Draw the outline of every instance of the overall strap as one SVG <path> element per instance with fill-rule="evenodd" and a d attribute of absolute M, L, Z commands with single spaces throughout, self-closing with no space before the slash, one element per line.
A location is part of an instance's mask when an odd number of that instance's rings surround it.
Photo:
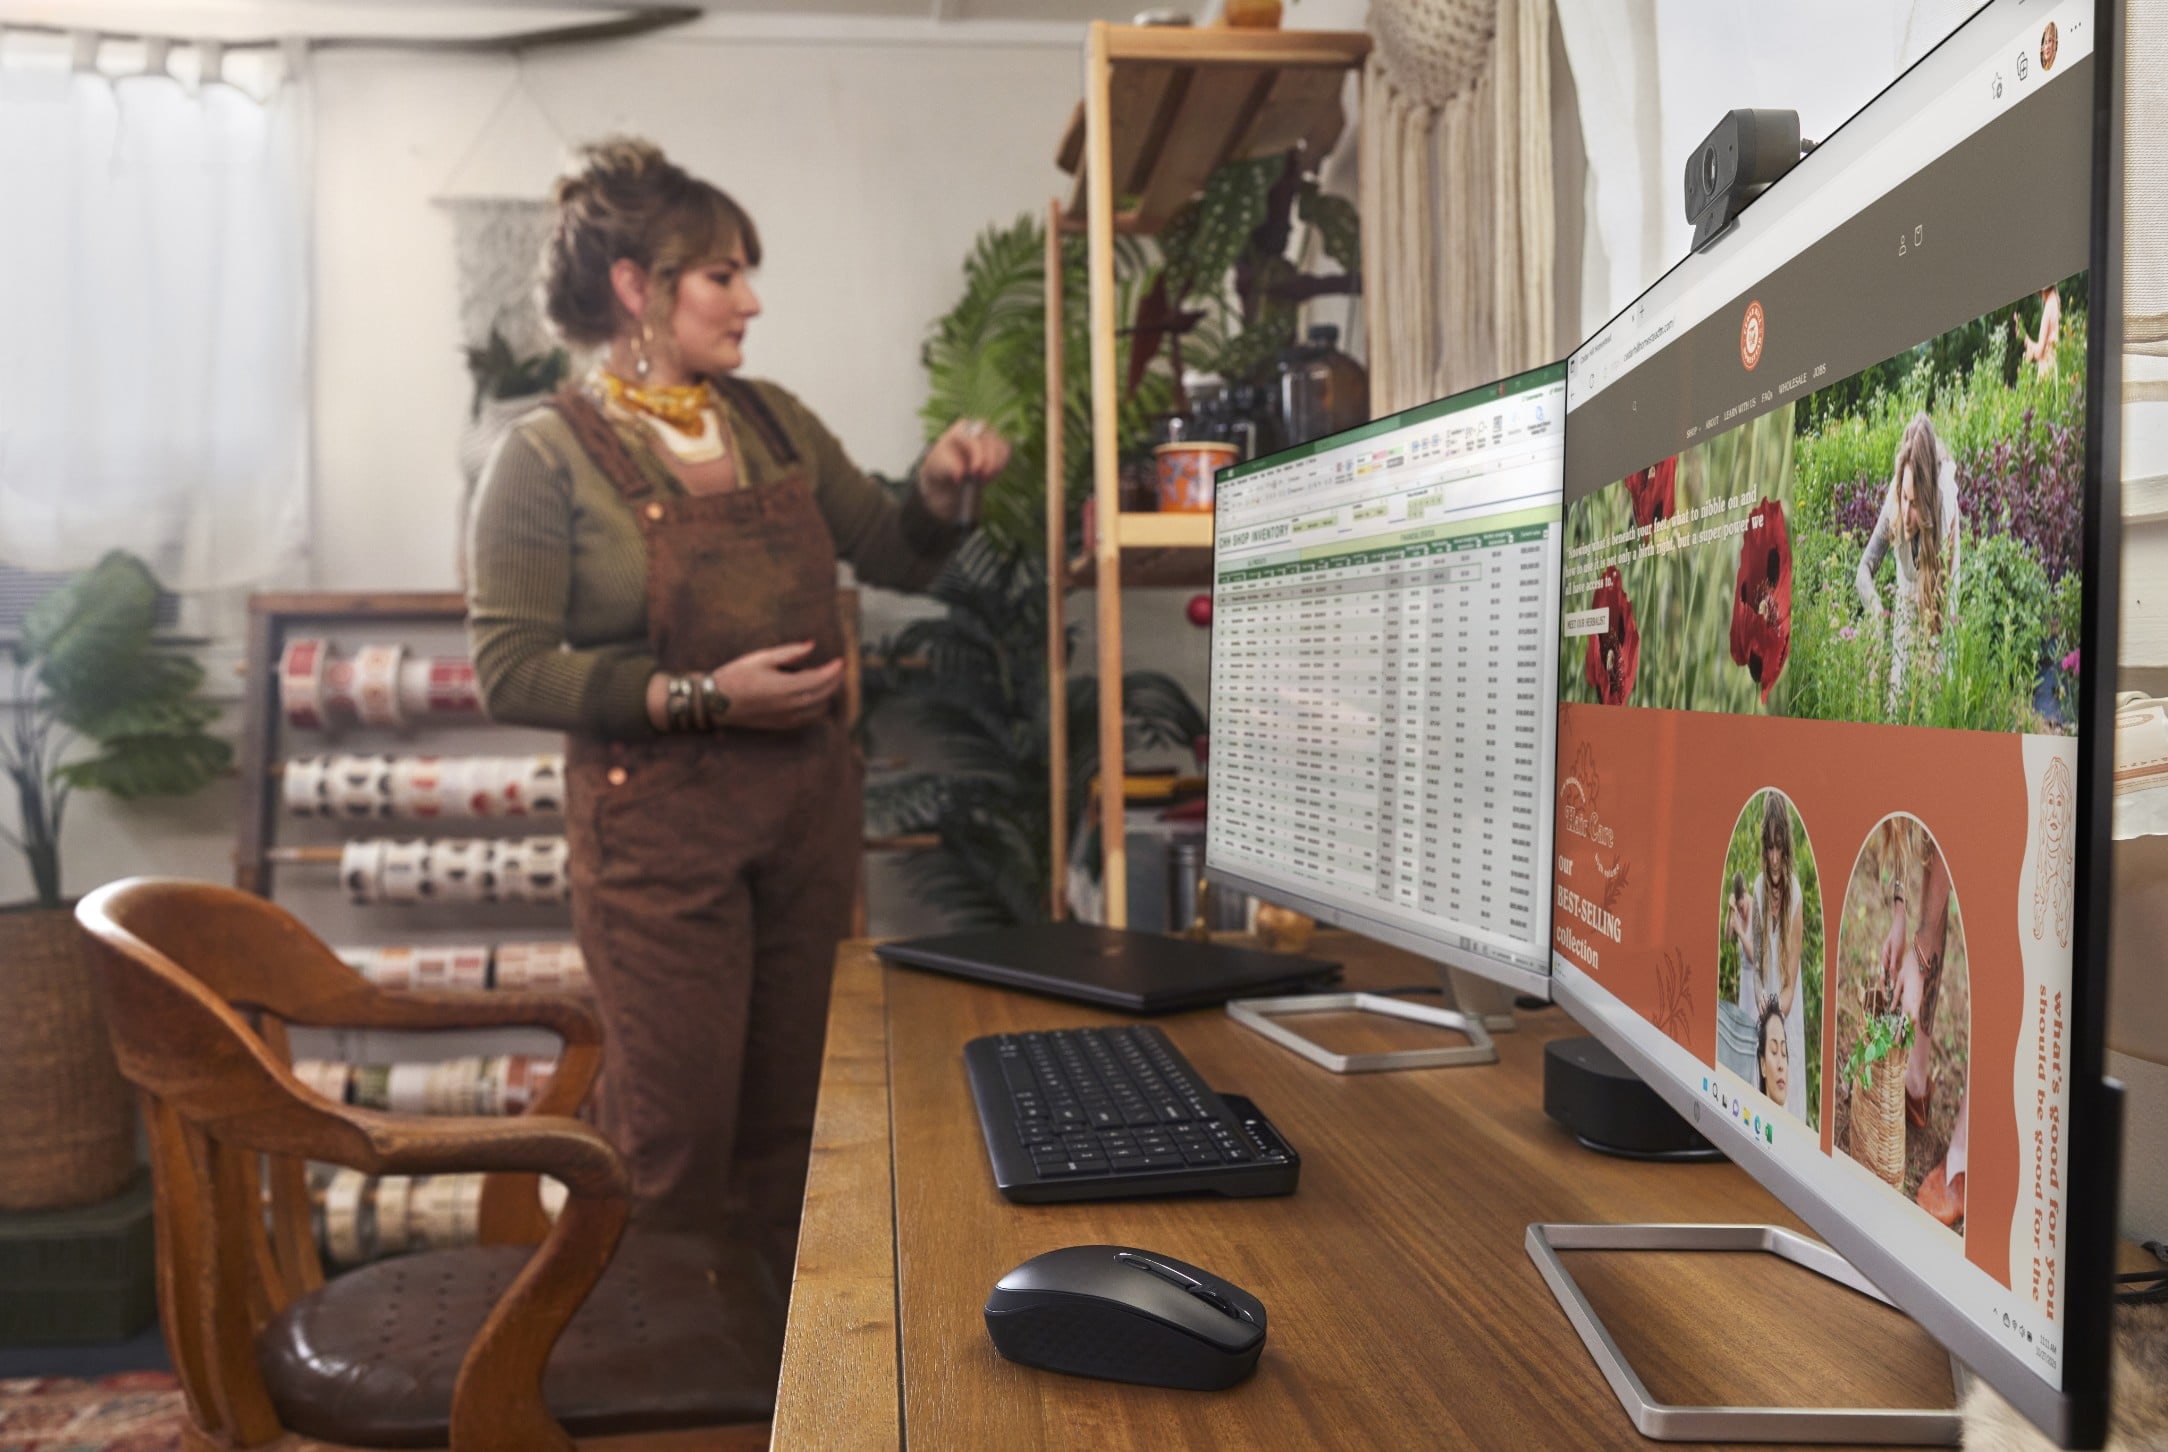
<path fill-rule="evenodd" d="M 730 375 L 721 375 L 709 379 L 711 385 L 740 418 L 745 419 L 759 436 L 769 453 L 786 469 L 800 462 L 798 451 L 766 400 L 752 384 Z"/>
<path fill-rule="evenodd" d="M 629 500 L 646 497 L 654 488 L 609 420 L 577 384 L 566 384 L 548 402 L 566 422 L 579 444 L 622 496 Z"/>

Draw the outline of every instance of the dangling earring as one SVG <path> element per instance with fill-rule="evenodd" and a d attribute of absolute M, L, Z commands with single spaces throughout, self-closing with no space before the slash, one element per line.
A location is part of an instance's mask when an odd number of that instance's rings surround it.
<path fill-rule="evenodd" d="M 637 379 L 644 382 L 651 373 L 651 361 L 646 347 L 652 338 L 651 325 L 643 323 L 638 340 L 634 346 L 634 369 Z"/>

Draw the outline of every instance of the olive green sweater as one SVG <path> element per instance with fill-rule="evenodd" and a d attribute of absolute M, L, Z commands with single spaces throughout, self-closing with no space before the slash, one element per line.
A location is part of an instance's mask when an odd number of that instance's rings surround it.
<path fill-rule="evenodd" d="M 632 508 L 583 449 L 557 411 L 544 406 L 517 421 L 484 470 L 469 522 L 468 631 L 486 712 L 496 721 L 614 737 L 651 735 L 645 692 L 658 663 L 648 641 L 646 548 Z M 837 550 L 867 584 L 912 590 L 928 584 L 965 532 L 934 517 L 915 491 L 900 506 L 852 464 L 837 439 L 798 399 L 776 385 L 753 384 L 795 446 Z M 746 486 L 770 483 L 787 467 L 766 446 L 759 430 L 728 418 Z M 683 496 L 683 488 L 635 427 L 619 431 L 660 494 Z"/>

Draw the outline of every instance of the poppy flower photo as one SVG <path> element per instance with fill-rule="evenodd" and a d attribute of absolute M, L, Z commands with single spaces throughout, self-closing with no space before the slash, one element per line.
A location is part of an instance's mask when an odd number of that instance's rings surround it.
<path fill-rule="evenodd" d="M 1678 457 L 1674 455 L 1654 465 L 1627 475 L 1623 482 L 1630 499 L 1635 526 L 1644 528 L 1673 517 L 1677 511 L 1677 486 Z"/>
<path fill-rule="evenodd" d="M 1782 502 L 1765 498 L 1757 502 L 1750 526 L 1742 538 L 1730 633 L 1730 653 L 1734 663 L 1745 667 L 1758 686 L 1764 706 L 1783 671 L 1790 651 L 1793 582 L 1792 555 Z"/>
<path fill-rule="evenodd" d="M 1626 593 L 1619 570 L 1614 566 L 1607 568 L 1591 596 L 1589 609 L 1603 608 L 1608 612 L 1607 624 L 1600 634 L 1588 637 L 1584 667 L 1585 678 L 1601 704 L 1622 706 L 1630 699 L 1638 668 L 1640 639 L 1631 602 Z"/>

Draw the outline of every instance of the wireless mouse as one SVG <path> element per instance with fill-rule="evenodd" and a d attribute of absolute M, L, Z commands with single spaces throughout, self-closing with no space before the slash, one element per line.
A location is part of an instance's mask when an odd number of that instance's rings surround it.
<path fill-rule="evenodd" d="M 989 1335 L 1000 1354 L 1021 1364 L 1081 1376 L 1184 1389 L 1211 1390 L 1232 1386 L 1253 1372 L 1266 1338 L 1266 1310 L 1254 1296 L 1198 1267 L 1164 1255 L 1121 1246 L 1093 1245 L 1058 1249 L 1033 1258 L 1001 1277 L 984 1310 Z"/>

